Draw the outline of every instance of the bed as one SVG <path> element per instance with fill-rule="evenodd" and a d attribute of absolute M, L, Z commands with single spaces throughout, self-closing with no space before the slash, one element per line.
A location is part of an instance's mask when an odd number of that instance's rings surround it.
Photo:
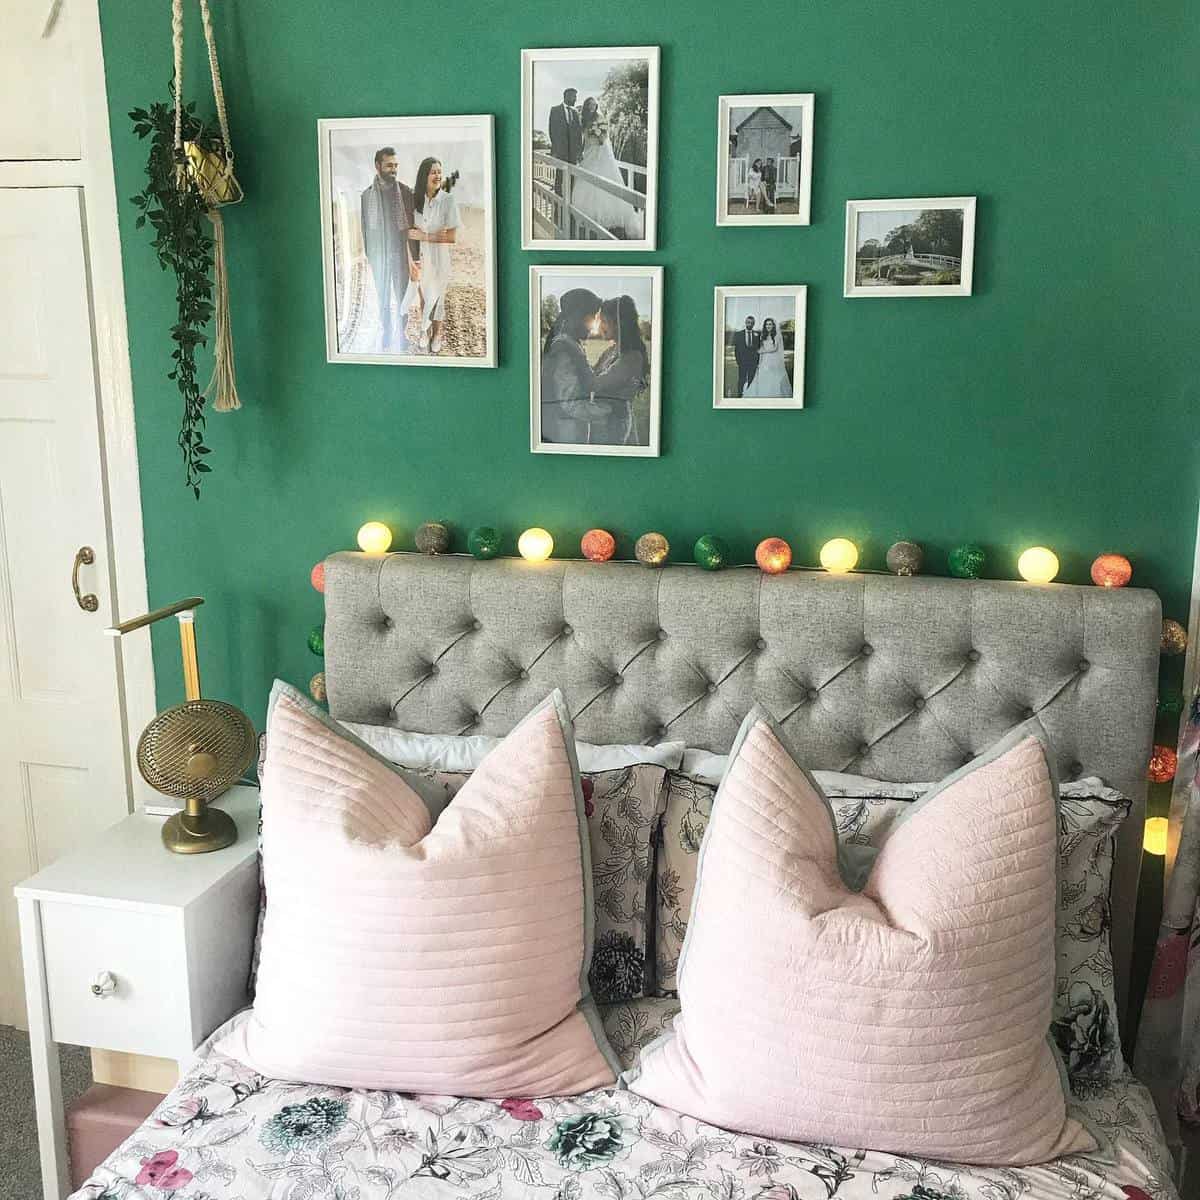
<path fill-rule="evenodd" d="M 634 564 L 486 562 L 455 556 L 337 554 L 326 566 L 326 674 L 330 712 L 337 718 L 432 733 L 504 734 L 553 687 L 563 689 L 582 741 L 649 744 L 668 738 L 717 753 L 726 750 L 755 700 L 774 713 L 792 744 L 812 767 L 900 781 L 938 780 L 1034 712 L 1052 737 L 1062 780 L 1098 775 L 1133 801 L 1116 850 L 1111 909 L 1116 988 L 1127 1044 L 1129 971 L 1145 786 L 1156 693 L 1160 611 L 1155 595 L 1139 590 L 795 572 L 772 578 L 751 570 L 648 569 Z M 172 1195 L 206 1200 L 378 1200 L 426 1196 L 732 1200 L 882 1197 L 886 1200 L 1173 1198 L 1172 1166 L 1148 1093 L 1127 1073 L 1075 1099 L 1111 1143 L 1108 1154 L 1019 1169 L 971 1168 L 845 1148 L 791 1144 L 738 1135 L 683 1117 L 615 1087 L 568 1099 L 469 1100 L 338 1089 L 268 1080 L 214 1051 L 210 1039 L 156 1112 L 75 1195 L 92 1199 Z M 649 997 L 604 1008 L 604 1027 L 625 1062 L 670 1023 L 677 1002 Z"/>

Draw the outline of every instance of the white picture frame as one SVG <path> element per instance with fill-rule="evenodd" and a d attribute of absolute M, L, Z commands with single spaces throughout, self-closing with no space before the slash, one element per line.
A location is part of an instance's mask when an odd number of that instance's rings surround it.
<path fill-rule="evenodd" d="M 802 410 L 804 406 L 804 388 L 807 306 L 807 285 L 788 285 L 717 286 L 714 291 L 713 368 L 713 408 L 719 410 Z M 793 342 L 791 371 L 787 372 L 786 345 L 779 350 L 785 381 L 790 373 L 791 396 L 781 389 L 770 389 L 781 394 L 746 395 L 743 391 L 744 381 L 752 391 L 757 372 L 748 382 L 744 378 L 734 340 L 738 331 L 751 316 L 758 334 L 767 320 L 775 320 L 781 344 L 785 342 L 784 322 L 791 319 Z"/>
<path fill-rule="evenodd" d="M 975 232 L 976 196 L 945 197 L 847 201 L 844 271 L 844 297 L 849 298 L 968 296 L 972 294 Z M 902 228 L 913 224 L 927 213 L 936 213 L 961 211 L 961 232 L 958 255 L 915 250 L 911 242 L 907 250 L 882 244 L 887 232 L 875 236 L 876 232 Z M 859 249 L 872 241 L 884 252 L 870 257 L 864 256 L 860 267 Z M 958 282 L 921 282 L 952 272 L 957 258 Z M 869 272 L 888 272 L 892 279 L 905 278 L 905 283 L 888 283 L 887 277 L 868 279 Z M 879 214 L 894 214 L 881 220 Z"/>
<path fill-rule="evenodd" d="M 533 453 L 579 454 L 609 456 L 658 457 L 660 453 L 663 298 L 663 268 L 659 266 L 569 266 L 540 265 L 529 268 L 530 294 L 530 448 Z M 645 319 L 644 304 L 649 301 L 648 369 L 645 388 L 629 398 L 616 391 L 610 396 L 593 391 L 567 400 L 592 400 L 587 409 L 610 407 L 595 414 L 596 428 L 594 435 L 590 412 L 571 418 L 572 428 L 587 426 L 587 435 L 580 438 L 552 436 L 543 426 L 542 381 L 543 353 L 548 332 L 543 322 L 544 301 L 578 288 L 590 292 L 602 302 L 634 299 L 639 327 Z M 591 436 L 607 437 L 603 430 L 627 423 L 636 431 L 636 440 L 591 440 Z M 582 339 L 579 344 L 590 364 L 597 367 L 605 359 L 600 347 L 585 347 Z M 599 309 L 595 317 L 585 316 L 582 321 L 600 329 Z M 640 439 L 644 420 L 646 438 Z"/>
<path fill-rule="evenodd" d="M 521 213 L 522 249 L 536 251 L 585 250 L 593 252 L 656 250 L 660 49 L 656 46 L 523 49 L 521 53 Z M 571 84 L 573 74 L 579 78 L 576 102 L 580 109 L 601 87 L 605 73 L 626 63 L 647 63 L 647 83 L 643 155 L 636 130 L 625 138 L 636 149 L 621 152 L 645 158 L 644 164 L 622 160 L 613 146 L 612 153 L 622 184 L 600 178 L 595 184 L 580 175 L 572 179 L 574 170 L 585 170 L 579 163 L 556 167 L 551 148 L 551 110 L 564 103 L 562 84 Z M 625 195 L 631 198 L 624 227 L 618 218 L 610 228 L 592 219 L 582 206 L 577 211 L 572 203 L 574 186 L 588 186 L 588 196 L 598 204 L 610 194 L 619 208 Z M 645 188 L 636 187 L 640 176 Z M 574 74 L 569 65 L 579 65 Z"/>
<path fill-rule="evenodd" d="M 717 143 L 716 224 L 724 227 L 747 226 L 806 226 L 810 224 L 813 157 L 814 93 L 769 93 L 765 94 L 723 95 L 718 98 Z M 767 200 L 776 210 L 748 211 L 752 202 L 748 191 L 754 162 L 762 156 L 769 160 L 777 178 L 761 186 Z M 764 109 L 778 127 L 746 129 L 739 135 L 736 127 L 757 120 Z M 798 155 L 791 153 L 797 138 L 800 142 Z M 745 141 L 740 154 L 735 147 L 735 141 Z M 730 211 L 730 205 L 736 203 L 743 211 Z"/>
<path fill-rule="evenodd" d="M 494 164 L 494 118 L 490 113 L 448 116 L 410 116 L 319 119 L 317 124 L 326 355 L 329 363 L 363 363 L 394 366 L 495 367 L 497 362 L 496 224 Z M 379 175 L 370 146 L 393 146 L 405 168 L 401 181 L 412 186 L 413 164 L 441 143 L 445 142 L 446 172 L 461 171 L 464 175 L 454 189 L 465 201 L 459 210 L 464 229 L 482 253 L 482 266 L 471 266 L 470 286 L 484 289 L 483 320 L 468 310 L 464 321 L 454 321 L 454 337 L 479 349 L 479 353 L 429 352 L 409 343 L 397 329 L 403 319 L 393 315 L 391 339 L 382 330 L 385 320 L 362 234 L 362 195 Z M 360 147 L 367 158 L 360 168 L 357 161 Z M 404 297 L 392 296 L 397 308 Z M 346 257 L 342 246 L 354 247 Z"/>

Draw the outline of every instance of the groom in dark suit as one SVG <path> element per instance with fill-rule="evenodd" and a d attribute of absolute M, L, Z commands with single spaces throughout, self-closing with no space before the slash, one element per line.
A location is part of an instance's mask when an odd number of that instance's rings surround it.
<path fill-rule="evenodd" d="M 754 330 L 755 320 L 754 316 L 746 316 L 744 329 L 735 333 L 733 341 L 735 358 L 738 370 L 737 397 L 741 398 L 756 374 L 760 356 L 759 347 L 761 343 L 761 335 Z"/>
<path fill-rule="evenodd" d="M 568 87 L 563 94 L 563 103 L 550 109 L 548 125 L 552 156 L 571 164 L 578 164 L 583 154 L 581 117 L 575 106 L 578 90 Z M 556 170 L 555 190 L 558 195 L 564 195 L 564 171 Z"/>

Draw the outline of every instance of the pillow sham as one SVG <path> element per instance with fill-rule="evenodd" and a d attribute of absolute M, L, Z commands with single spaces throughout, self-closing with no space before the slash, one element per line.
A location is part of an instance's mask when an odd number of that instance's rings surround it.
<path fill-rule="evenodd" d="M 847 884 L 831 807 L 817 785 L 791 758 L 767 713 L 756 707 L 742 725 L 704 837 L 695 903 L 679 970 L 681 1012 L 671 1032 L 644 1050 L 626 1081 L 635 1093 L 715 1125 L 784 1140 L 844 1145 L 984 1165 L 1026 1165 L 1096 1148 L 1095 1140 L 1067 1112 L 1065 1080 L 1048 1032 L 1054 990 L 1057 796 L 1040 725 L 1029 721 L 911 806 L 876 859 L 861 891 Z"/>
<path fill-rule="evenodd" d="M 541 704 L 494 750 L 435 822 L 396 768 L 337 725 L 296 690 L 277 681 L 268 714 L 270 765 L 264 785 L 264 875 L 269 896 L 255 1004 L 251 1016 L 216 1047 L 267 1076 L 337 1086 L 483 1097 L 571 1095 L 614 1082 L 615 1064 L 586 981 L 593 941 L 589 847 L 570 719 L 558 692 Z"/>
<path fill-rule="evenodd" d="M 1118 1032 L 1113 963 L 1109 939 L 1110 917 L 1109 901 L 1116 832 L 1131 808 L 1128 799 L 1095 777 L 1060 785 L 1058 841 L 1061 886 L 1056 920 L 1058 957 L 1052 1030 L 1066 1063 L 1073 1092 L 1084 1096 L 1125 1071 Z M 697 854 L 712 808 L 715 787 L 672 771 L 668 774 L 664 815 L 656 855 L 656 893 L 655 968 L 659 996 L 676 992 L 676 967 L 686 934 L 695 889 Z M 840 774 L 817 772 L 813 775 L 832 805 L 840 843 L 878 852 L 914 801 L 933 789 L 928 783 L 904 785 Z"/>
<path fill-rule="evenodd" d="M 654 991 L 654 950 L 651 939 L 653 875 L 653 844 L 666 802 L 666 769 L 657 762 L 680 762 L 684 743 L 664 743 L 658 747 L 595 746 L 576 742 L 576 750 L 593 764 L 608 762 L 622 765 L 580 775 L 592 855 L 595 943 L 589 982 L 598 1002 L 608 1003 L 640 999 Z M 370 735 L 363 739 L 372 749 L 401 768 L 401 777 L 423 798 L 433 821 L 470 778 L 470 771 L 449 771 L 421 764 L 421 760 L 468 759 L 478 748 L 425 754 L 437 742 L 488 742 L 493 750 L 501 739 L 463 738 L 403 734 L 386 728 L 339 722 L 356 737 L 363 730 Z M 260 888 L 259 924 L 252 956 L 249 991 L 255 993 L 266 900 L 265 886 Z M 412 744 L 417 753 L 417 764 L 397 758 L 412 738 L 424 739 L 429 745 Z M 265 736 L 260 750 L 259 777 L 265 780 Z M 651 755 L 648 762 L 635 760 L 642 750 Z"/>
<path fill-rule="evenodd" d="M 642 764 L 580 775 L 590 843 L 594 902 L 595 944 L 590 974 L 591 989 L 598 1003 L 611 1003 L 638 999 L 654 992 L 654 956 L 650 932 L 653 846 L 666 802 L 666 769 L 660 766 Z M 472 777 L 468 772 L 416 771 L 414 784 L 426 795 L 432 788 L 446 804 Z"/>
<path fill-rule="evenodd" d="M 392 762 L 414 769 L 427 768 L 455 772 L 468 772 L 479 766 L 483 759 L 503 739 L 481 735 L 446 735 L 414 733 L 384 726 L 350 722 L 340 722 L 349 730 Z M 576 755 L 581 772 L 592 773 L 640 764 L 654 764 L 673 769 L 680 767 L 686 747 L 683 741 L 672 741 L 653 746 L 624 744 L 602 745 L 576 741 Z"/>

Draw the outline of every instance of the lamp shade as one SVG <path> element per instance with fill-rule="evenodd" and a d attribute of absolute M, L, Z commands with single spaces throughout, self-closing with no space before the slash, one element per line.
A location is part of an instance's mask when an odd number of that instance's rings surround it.
<path fill-rule="evenodd" d="M 853 542 L 845 538 L 838 537 L 827 541 L 822 547 L 819 555 L 821 566 L 830 573 L 846 573 L 852 571 L 858 560 L 858 548 Z"/>
<path fill-rule="evenodd" d="M 375 521 L 370 521 L 361 526 L 357 534 L 357 542 L 363 553 L 379 555 L 387 553 L 392 543 L 393 537 L 392 532 L 388 526 L 381 522 Z"/>
<path fill-rule="evenodd" d="M 581 551 L 586 559 L 593 562 L 605 562 L 612 558 L 615 551 L 615 540 L 612 534 L 603 529 L 595 528 L 586 532 L 581 539 Z"/>
<path fill-rule="evenodd" d="M 778 574 L 786 572 L 792 561 L 792 552 L 790 546 L 784 539 L 777 537 L 770 537 L 761 541 L 756 548 L 755 559 L 758 566 L 765 574 Z"/>
<path fill-rule="evenodd" d="M 518 541 L 518 550 L 522 558 L 530 562 L 543 562 L 551 556 L 554 546 L 553 537 L 548 531 L 540 527 L 531 527 L 522 533 Z"/>
<path fill-rule="evenodd" d="M 1120 554 L 1108 553 L 1098 556 L 1092 563 L 1090 572 L 1093 582 L 1098 586 L 1109 588 L 1122 587 L 1129 583 L 1132 576 L 1132 568 L 1128 559 Z"/>
<path fill-rule="evenodd" d="M 1144 824 L 1144 849 L 1146 853 L 1157 856 L 1165 856 L 1168 849 L 1169 821 L 1166 817 L 1149 817 Z"/>
<path fill-rule="evenodd" d="M 1018 572 L 1026 581 L 1037 584 L 1049 583 L 1057 576 L 1059 569 L 1059 561 L 1057 555 L 1047 547 L 1035 546 L 1025 550 L 1018 559 Z"/>

